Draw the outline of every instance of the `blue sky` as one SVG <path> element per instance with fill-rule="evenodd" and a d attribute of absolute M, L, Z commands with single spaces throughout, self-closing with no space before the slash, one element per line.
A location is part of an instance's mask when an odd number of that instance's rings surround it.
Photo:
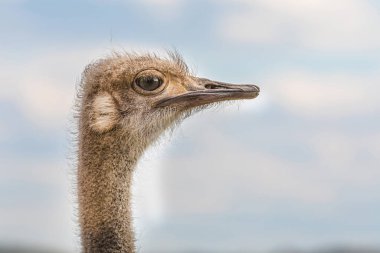
<path fill-rule="evenodd" d="M 224 249 L 265 250 L 287 247 L 315 248 L 338 245 L 379 246 L 380 230 L 380 158 L 380 103 L 378 97 L 380 90 L 380 1 L 358 0 L 314 1 L 276 0 L 199 1 L 163 0 L 126 1 L 120 0 L 54 1 L 0 0 L 0 116 L 0 244 L 20 243 L 42 247 L 50 247 L 72 252 L 78 249 L 72 193 L 70 156 L 72 151 L 69 132 L 76 85 L 85 65 L 116 50 L 159 51 L 177 47 L 195 73 L 214 79 L 233 82 L 256 82 L 263 91 L 256 100 L 237 103 L 197 114 L 186 120 L 173 137 L 164 139 L 162 144 L 150 149 L 135 174 L 135 212 L 139 246 L 143 253 L 150 250 L 175 251 L 191 249 L 216 250 Z"/>

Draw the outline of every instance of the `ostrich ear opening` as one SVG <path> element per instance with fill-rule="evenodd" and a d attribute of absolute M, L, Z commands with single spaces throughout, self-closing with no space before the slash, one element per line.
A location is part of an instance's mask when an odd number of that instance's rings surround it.
<path fill-rule="evenodd" d="M 103 133 L 112 130 L 115 126 L 119 120 L 120 114 L 118 110 L 117 105 L 114 99 L 110 94 L 106 92 L 102 92 L 95 96 L 91 106 L 92 107 L 90 125 L 91 129 L 99 133 Z"/>

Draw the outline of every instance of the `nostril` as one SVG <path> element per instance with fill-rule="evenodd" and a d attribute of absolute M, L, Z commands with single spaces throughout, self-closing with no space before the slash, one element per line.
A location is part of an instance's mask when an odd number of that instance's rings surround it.
<path fill-rule="evenodd" d="M 227 89 L 227 87 L 221 86 L 222 85 L 210 84 L 206 84 L 205 87 L 207 89 Z"/>
<path fill-rule="evenodd" d="M 216 89 L 217 88 L 216 85 L 212 84 L 206 84 L 205 87 L 207 89 Z"/>

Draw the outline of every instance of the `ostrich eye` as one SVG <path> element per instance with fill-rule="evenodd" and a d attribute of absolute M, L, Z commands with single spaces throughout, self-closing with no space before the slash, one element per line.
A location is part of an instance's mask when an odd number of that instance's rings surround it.
<path fill-rule="evenodd" d="M 159 77 L 155 76 L 142 76 L 135 79 L 135 84 L 145 91 L 153 91 L 157 89 L 163 84 L 163 80 Z"/>

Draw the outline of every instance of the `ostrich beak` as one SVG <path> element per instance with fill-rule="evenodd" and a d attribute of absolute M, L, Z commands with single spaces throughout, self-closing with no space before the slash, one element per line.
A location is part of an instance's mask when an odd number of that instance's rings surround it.
<path fill-rule="evenodd" d="M 176 104 L 181 104 L 189 108 L 212 103 L 230 100 L 250 99 L 254 99 L 259 95 L 260 89 L 258 86 L 251 84 L 232 84 L 215 81 L 203 78 L 196 78 L 197 85 L 193 87 L 188 92 L 184 93 L 178 95 L 165 98 L 160 100 L 156 103 L 155 107 L 163 107 Z"/>

